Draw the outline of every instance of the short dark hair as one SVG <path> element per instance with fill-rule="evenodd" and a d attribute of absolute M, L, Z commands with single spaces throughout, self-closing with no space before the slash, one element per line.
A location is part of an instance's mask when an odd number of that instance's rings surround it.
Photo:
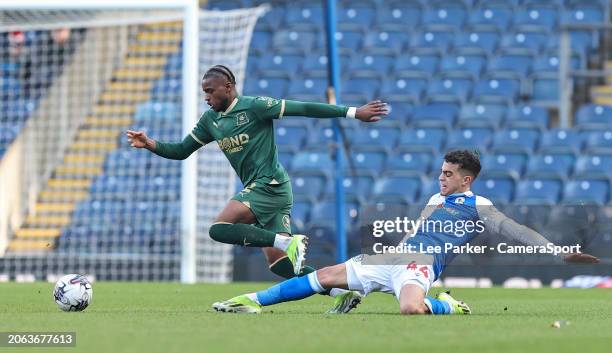
<path fill-rule="evenodd" d="M 444 159 L 447 163 L 458 164 L 460 170 L 464 170 L 468 172 L 474 176 L 475 180 L 481 170 L 481 166 L 479 157 L 478 152 L 474 152 L 467 150 L 454 150 L 446 153 Z"/>
<path fill-rule="evenodd" d="M 227 67 L 223 65 L 216 65 L 207 70 L 202 79 L 206 79 L 210 77 L 221 77 L 225 78 L 231 83 L 235 85 L 236 83 L 235 77 L 231 70 Z"/>

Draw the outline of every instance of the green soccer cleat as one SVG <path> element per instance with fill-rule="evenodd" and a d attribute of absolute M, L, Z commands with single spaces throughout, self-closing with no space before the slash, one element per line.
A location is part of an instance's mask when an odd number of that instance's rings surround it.
<path fill-rule="evenodd" d="M 308 238 L 304 235 L 294 234 L 290 243 L 286 250 L 286 253 L 290 261 L 292 262 L 295 275 L 300 275 L 303 269 L 305 262 L 305 258 L 307 246 L 307 242 Z"/>
<path fill-rule="evenodd" d="M 435 297 L 437 299 L 449 303 L 451 310 L 451 314 L 459 314 L 468 315 L 472 313 L 469 307 L 465 302 L 456 300 L 450 295 L 450 291 L 438 293 Z"/>
<path fill-rule="evenodd" d="M 334 306 L 325 313 L 328 314 L 344 314 L 348 313 L 355 308 L 360 304 L 363 297 L 359 292 L 353 291 L 348 291 L 342 294 L 335 297 Z"/>
<path fill-rule="evenodd" d="M 229 313 L 250 313 L 257 314 L 261 313 L 262 306 L 256 302 L 252 300 L 245 295 L 241 295 L 225 301 L 213 303 L 212 307 L 215 311 Z"/>

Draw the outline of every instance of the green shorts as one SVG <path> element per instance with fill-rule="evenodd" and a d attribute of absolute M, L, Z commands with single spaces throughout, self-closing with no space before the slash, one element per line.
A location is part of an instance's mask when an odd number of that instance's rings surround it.
<path fill-rule="evenodd" d="M 290 215 L 293 202 L 292 190 L 290 181 L 280 184 L 272 185 L 256 181 L 250 184 L 232 198 L 244 204 L 251 209 L 257 220 L 256 226 L 277 233 L 292 233 L 291 228 Z"/>

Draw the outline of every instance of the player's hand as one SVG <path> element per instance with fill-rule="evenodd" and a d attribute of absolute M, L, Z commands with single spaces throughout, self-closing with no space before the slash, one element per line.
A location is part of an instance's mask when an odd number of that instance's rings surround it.
<path fill-rule="evenodd" d="M 128 142 L 129 143 L 131 147 L 140 148 L 145 148 L 149 147 L 148 142 L 149 144 L 149 139 L 145 133 L 141 131 L 136 131 L 128 130 L 126 134 L 127 134 Z"/>
<path fill-rule="evenodd" d="M 589 254 L 583 253 L 572 253 L 564 256 L 564 261 L 568 263 L 599 263 L 600 261 L 598 258 Z"/>
<path fill-rule="evenodd" d="M 375 100 L 377 101 L 372 101 L 360 107 L 356 110 L 355 118 L 361 121 L 366 122 L 375 122 L 381 120 L 381 117 L 388 114 L 388 109 L 387 104 L 379 100 Z"/>

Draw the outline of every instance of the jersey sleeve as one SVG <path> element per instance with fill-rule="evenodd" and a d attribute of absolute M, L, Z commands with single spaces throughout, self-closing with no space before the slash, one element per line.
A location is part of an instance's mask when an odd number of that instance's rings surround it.
<path fill-rule="evenodd" d="M 284 113 L 285 107 L 285 100 L 280 100 L 268 97 L 256 97 L 251 105 L 251 109 L 259 119 L 264 120 L 278 119 L 282 117 Z"/>
<path fill-rule="evenodd" d="M 205 112 L 198 121 L 196 125 L 192 130 L 190 134 L 199 144 L 204 145 L 215 140 L 210 133 L 205 123 L 207 118 L 210 113 L 210 109 L 209 111 Z"/>
<path fill-rule="evenodd" d="M 484 223 L 486 230 L 492 233 L 501 235 L 509 239 L 515 240 L 523 244 L 530 245 L 545 246 L 551 242 L 539 233 L 525 226 L 518 223 L 504 214 L 493 206 L 494 205 L 490 202 L 482 202 L 476 207 L 480 218 Z"/>

